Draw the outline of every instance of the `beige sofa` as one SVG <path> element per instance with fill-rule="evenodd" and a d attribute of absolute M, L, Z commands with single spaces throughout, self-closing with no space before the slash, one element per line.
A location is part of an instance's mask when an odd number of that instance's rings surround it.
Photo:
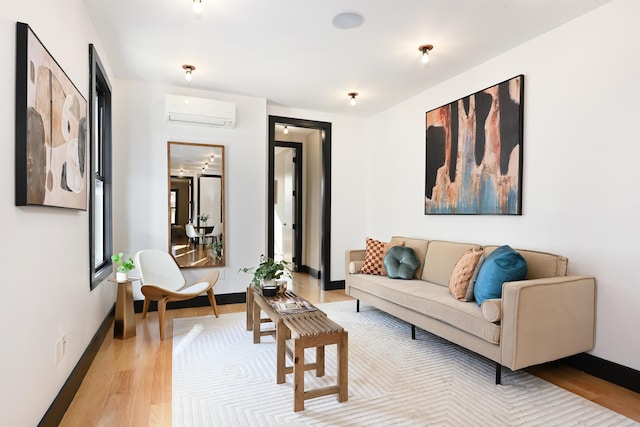
<path fill-rule="evenodd" d="M 573 275 L 567 276 L 568 258 L 548 253 L 517 249 L 526 261 L 528 269 L 526 280 L 504 283 L 501 299 L 485 301 L 481 307 L 475 302 L 462 302 L 455 299 L 449 291 L 448 284 L 450 275 L 460 257 L 469 249 L 482 247 L 481 245 L 400 237 L 393 237 L 392 242 L 402 242 L 413 249 L 421 264 L 412 280 L 392 279 L 386 276 L 359 274 L 366 253 L 364 249 L 346 251 L 345 270 L 345 293 L 357 299 L 357 311 L 361 300 L 411 324 L 414 339 L 416 326 L 475 352 L 496 362 L 496 385 L 501 383 L 501 366 L 515 370 L 565 357 L 593 349 L 595 340 L 595 278 Z M 498 246 L 484 246 L 486 256 Z"/>

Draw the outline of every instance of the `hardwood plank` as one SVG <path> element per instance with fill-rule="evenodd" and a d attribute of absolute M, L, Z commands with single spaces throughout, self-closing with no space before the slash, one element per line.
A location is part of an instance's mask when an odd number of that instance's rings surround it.
<path fill-rule="evenodd" d="M 569 391 L 620 414 L 624 415 L 636 421 L 640 422 L 640 394 L 588 374 L 571 367 L 554 363 L 549 363 L 525 369 L 530 373 Z"/>

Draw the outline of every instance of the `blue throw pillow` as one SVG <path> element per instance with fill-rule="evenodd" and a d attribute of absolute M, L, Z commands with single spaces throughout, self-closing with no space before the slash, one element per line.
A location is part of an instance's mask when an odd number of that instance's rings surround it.
<path fill-rule="evenodd" d="M 384 262 L 387 272 L 388 277 L 408 280 L 414 278 L 415 271 L 419 268 L 420 263 L 413 250 L 411 247 L 398 246 L 394 246 L 389 249 L 384 259 Z"/>
<path fill-rule="evenodd" d="M 520 280 L 525 279 L 527 272 L 526 260 L 516 251 L 507 245 L 504 245 L 494 250 L 491 254 L 487 256 L 480 269 L 477 278 L 474 289 L 474 298 L 479 306 L 486 299 L 501 298 L 502 292 L 502 286 L 504 282 Z"/>

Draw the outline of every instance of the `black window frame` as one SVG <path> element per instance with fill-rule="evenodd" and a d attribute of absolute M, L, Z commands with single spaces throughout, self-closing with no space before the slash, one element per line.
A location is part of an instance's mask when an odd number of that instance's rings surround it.
<path fill-rule="evenodd" d="M 110 258 L 113 248 L 112 179 L 112 112 L 111 85 L 98 54 L 93 44 L 89 44 L 89 53 L 90 84 L 89 91 L 89 122 L 90 172 L 89 229 L 89 251 L 90 255 L 89 260 L 91 277 L 90 288 L 92 290 L 113 272 L 113 265 Z M 96 179 L 103 182 L 103 259 L 97 266 L 95 260 L 96 252 L 94 247 L 95 239 L 95 195 Z M 96 120 L 95 101 L 98 96 L 99 111 L 98 120 Z M 99 165 L 97 174 L 95 164 Z M 96 142 L 96 134 L 100 136 Z M 96 145 L 100 146 L 96 151 Z"/>

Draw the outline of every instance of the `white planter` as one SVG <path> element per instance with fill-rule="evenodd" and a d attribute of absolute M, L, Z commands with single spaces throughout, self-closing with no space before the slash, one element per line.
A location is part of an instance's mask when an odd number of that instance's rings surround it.
<path fill-rule="evenodd" d="M 124 282 L 128 281 L 128 272 L 123 272 L 117 271 L 116 274 L 116 281 L 119 282 Z"/>
<path fill-rule="evenodd" d="M 274 279 L 269 279 L 271 280 L 263 280 L 262 287 L 276 287 L 277 285 Z"/>

